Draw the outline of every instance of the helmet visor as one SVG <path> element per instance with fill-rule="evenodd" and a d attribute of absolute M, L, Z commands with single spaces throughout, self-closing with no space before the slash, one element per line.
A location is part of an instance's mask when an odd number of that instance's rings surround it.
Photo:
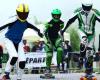
<path fill-rule="evenodd" d="M 52 17 L 55 19 L 60 19 L 61 15 L 62 14 L 52 14 Z"/>
<path fill-rule="evenodd" d="M 87 5 L 87 6 L 82 4 L 82 7 L 84 11 L 90 11 L 92 9 L 92 5 Z"/>
<path fill-rule="evenodd" d="M 26 20 L 28 16 L 29 12 L 17 12 L 18 17 L 22 20 Z"/>

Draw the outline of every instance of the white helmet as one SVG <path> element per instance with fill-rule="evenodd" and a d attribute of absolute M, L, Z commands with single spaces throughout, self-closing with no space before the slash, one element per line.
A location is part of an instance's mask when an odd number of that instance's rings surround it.
<path fill-rule="evenodd" d="M 85 11 L 90 11 L 92 8 L 92 4 L 93 6 L 92 0 L 82 0 L 82 9 Z"/>

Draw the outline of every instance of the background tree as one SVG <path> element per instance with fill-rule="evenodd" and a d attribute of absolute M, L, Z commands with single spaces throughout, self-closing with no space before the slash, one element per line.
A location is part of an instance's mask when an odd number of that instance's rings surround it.
<path fill-rule="evenodd" d="M 71 28 L 70 26 L 66 32 L 70 33 L 70 39 L 73 52 L 74 51 L 79 51 L 80 45 L 80 41 L 77 30 L 79 29 L 76 28 L 71 26 Z"/>

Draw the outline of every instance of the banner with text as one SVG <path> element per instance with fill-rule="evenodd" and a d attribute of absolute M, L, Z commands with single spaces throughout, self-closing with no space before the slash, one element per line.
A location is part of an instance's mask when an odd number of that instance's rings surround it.
<path fill-rule="evenodd" d="M 26 56 L 26 66 L 24 67 L 28 68 L 39 67 L 46 67 L 46 53 L 40 52 L 32 52 L 25 54 Z M 56 52 L 53 53 L 52 64 L 56 66 L 57 65 L 56 60 Z"/>

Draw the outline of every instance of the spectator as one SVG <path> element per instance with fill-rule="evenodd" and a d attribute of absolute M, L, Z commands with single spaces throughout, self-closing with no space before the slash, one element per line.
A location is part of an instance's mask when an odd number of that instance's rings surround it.
<path fill-rule="evenodd" d="M 39 41 L 35 41 L 37 42 L 33 42 L 33 48 L 32 46 L 31 52 L 35 52 L 40 51 L 39 46 Z"/>
<path fill-rule="evenodd" d="M 32 46 L 31 52 L 36 52 L 37 48 L 37 46 L 34 42 L 33 44 L 33 48 Z"/>
<path fill-rule="evenodd" d="M 63 45 L 64 49 L 63 57 L 62 64 L 62 69 L 64 72 L 64 67 L 66 67 L 66 72 L 67 70 L 70 66 L 70 61 L 71 53 L 69 52 L 72 52 L 72 48 L 70 44 L 69 46 L 69 41 L 67 40 L 65 40 Z M 64 62 L 65 62 L 65 63 L 64 64 Z M 65 66 L 66 65 L 68 66 Z"/>
<path fill-rule="evenodd" d="M 0 75 L 2 72 L 2 60 L 3 52 L 3 48 L 0 44 Z"/>
<path fill-rule="evenodd" d="M 44 41 L 40 41 L 39 45 L 39 49 L 40 51 L 45 52 L 44 48 L 45 46 L 45 45 Z"/>
<path fill-rule="evenodd" d="M 25 54 L 28 52 L 30 52 L 30 48 L 27 44 L 27 40 L 23 40 L 23 42 L 24 46 L 23 46 Z M 28 69 L 26 67 L 24 70 L 25 74 L 29 73 L 28 72 Z"/>
<path fill-rule="evenodd" d="M 33 42 L 33 46 L 31 50 L 31 52 L 37 52 L 38 49 L 39 51 L 39 42 L 37 41 L 38 42 Z M 33 67 L 31 73 L 34 74 L 38 74 L 39 72 L 39 67 Z"/>
<path fill-rule="evenodd" d="M 23 40 L 24 48 L 23 46 L 24 50 L 25 53 L 30 52 L 30 48 L 27 44 L 27 40 Z"/>

